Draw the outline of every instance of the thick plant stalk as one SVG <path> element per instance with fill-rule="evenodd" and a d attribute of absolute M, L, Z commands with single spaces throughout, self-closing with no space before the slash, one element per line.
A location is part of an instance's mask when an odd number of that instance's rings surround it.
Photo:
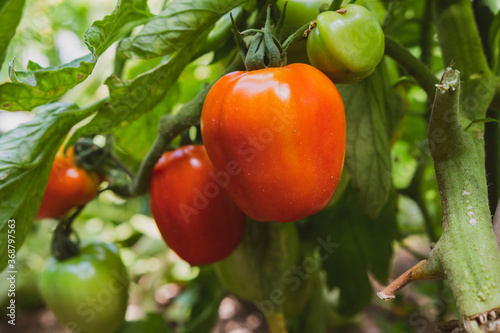
<path fill-rule="evenodd" d="M 472 127 L 467 133 L 464 129 L 470 121 L 461 114 L 460 101 L 460 72 L 447 68 L 437 91 L 429 126 L 428 137 L 431 154 L 434 160 L 436 176 L 441 197 L 443 213 L 443 235 L 431 253 L 430 258 L 439 262 L 444 276 L 453 292 L 462 325 L 466 332 L 500 332 L 500 328 L 494 328 L 496 316 L 490 320 L 488 314 L 500 308 L 500 257 L 492 227 L 487 194 L 487 187 L 484 163 L 484 153 L 483 130 L 480 126 Z"/>
<path fill-rule="evenodd" d="M 464 131 L 471 121 L 461 114 L 460 73 L 456 70 L 448 68 L 445 72 L 437 90 L 429 125 L 428 136 L 430 150 L 434 163 L 443 212 L 443 234 L 426 261 L 421 262 L 400 277 L 378 295 L 383 299 L 391 299 L 397 291 L 410 282 L 425 279 L 442 278 L 447 281 L 453 293 L 460 319 L 438 327 L 441 332 L 449 332 L 459 324 L 466 333 L 492 333 L 500 332 L 500 255 L 494 233 L 488 203 L 488 196 L 484 162 L 484 151 L 483 130 L 482 126 L 473 126 Z"/>
<path fill-rule="evenodd" d="M 500 255 L 492 228 L 485 171 L 484 126 L 477 123 L 466 131 L 464 130 L 472 121 L 485 118 L 487 109 L 495 95 L 495 79 L 488 65 L 474 17 L 471 0 L 434 0 L 434 15 L 440 44 L 445 64 L 454 63 L 453 67 L 460 71 L 460 78 L 458 72 L 447 70 L 436 95 L 428 136 L 443 206 L 443 235 L 431 254 L 441 262 L 444 274 L 453 292 L 460 317 L 459 321 L 465 332 L 500 332 L 500 325 L 497 321 L 500 304 Z"/>

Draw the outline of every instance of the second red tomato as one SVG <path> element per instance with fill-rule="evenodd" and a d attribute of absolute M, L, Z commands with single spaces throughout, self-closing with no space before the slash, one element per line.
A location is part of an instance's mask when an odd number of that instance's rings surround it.
<path fill-rule="evenodd" d="M 216 172 L 203 146 L 197 146 L 189 145 L 164 154 L 155 167 L 150 184 L 150 202 L 152 214 L 167 245 L 183 259 L 192 265 L 201 265 L 213 263 L 227 257 L 236 247 L 242 238 L 246 217 L 233 203 L 224 188 L 229 180 L 225 175 Z"/>

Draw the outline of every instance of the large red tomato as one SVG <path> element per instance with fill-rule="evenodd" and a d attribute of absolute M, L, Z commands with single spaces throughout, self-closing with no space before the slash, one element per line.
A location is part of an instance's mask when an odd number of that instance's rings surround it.
<path fill-rule="evenodd" d="M 192 265 L 202 265 L 212 263 L 222 259 L 229 255 L 239 243 L 243 234 L 246 217 L 233 203 L 224 188 L 229 180 L 228 176 L 216 172 L 208 157 L 205 147 L 189 145 L 164 154 L 155 167 L 150 184 L 150 203 L 152 214 L 165 241 L 179 256 Z"/>
<path fill-rule="evenodd" d="M 233 72 L 219 79 L 209 92 L 203 107 L 201 121 L 202 136 L 210 158 L 217 170 L 231 177 L 226 189 L 233 200 L 245 214 L 256 220 L 286 222 L 297 220 L 320 211 L 328 202 L 337 187 L 342 171 L 345 152 L 346 129 L 343 103 L 340 95 L 334 84 L 320 71 L 306 64 L 292 64 L 285 67 L 264 69 L 247 72 Z"/>
<path fill-rule="evenodd" d="M 61 217 L 68 213 L 72 208 L 85 204 L 94 198 L 97 194 L 97 189 L 100 182 L 97 174 L 89 172 L 76 166 L 74 156 L 73 147 L 70 147 L 67 151 L 65 156 L 61 148 L 58 152 L 53 163 L 47 185 L 44 194 L 41 205 L 36 216 L 37 219 L 46 218 L 54 218 Z"/>

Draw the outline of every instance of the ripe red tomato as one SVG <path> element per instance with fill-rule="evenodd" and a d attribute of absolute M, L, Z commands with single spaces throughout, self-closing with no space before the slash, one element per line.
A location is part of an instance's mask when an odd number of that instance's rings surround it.
<path fill-rule="evenodd" d="M 217 173 L 209 159 L 204 146 L 188 145 L 164 154 L 155 167 L 150 184 L 150 203 L 152 214 L 167 245 L 183 259 L 192 265 L 202 265 L 212 263 L 222 259 L 229 255 L 240 242 L 244 230 L 246 217 L 234 204 L 224 189 L 229 180 L 228 176 L 222 173 Z"/>
<path fill-rule="evenodd" d="M 233 72 L 221 78 L 211 89 L 204 103 L 201 119 L 201 130 L 203 139 L 211 160 L 217 170 L 231 176 L 226 189 L 236 204 L 246 215 L 256 220 L 286 222 L 297 220 L 320 211 L 328 202 L 337 187 L 342 171 L 345 152 L 346 129 L 343 103 L 337 88 L 323 73 L 309 65 L 298 63 L 279 68 L 270 68 L 246 72 Z"/>
<path fill-rule="evenodd" d="M 69 147 L 65 156 L 61 148 L 55 158 L 44 194 L 41 205 L 36 216 L 37 219 L 46 218 L 55 218 L 64 216 L 74 207 L 80 206 L 92 200 L 97 194 L 97 189 L 100 182 L 98 175 L 94 173 L 90 173 L 83 169 L 76 166 L 74 156 L 73 147 Z"/>

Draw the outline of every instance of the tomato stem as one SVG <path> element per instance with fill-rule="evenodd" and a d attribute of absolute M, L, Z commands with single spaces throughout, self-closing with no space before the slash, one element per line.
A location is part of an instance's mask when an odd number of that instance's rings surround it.
<path fill-rule="evenodd" d="M 385 35 L 385 54 L 392 58 L 400 65 L 411 75 L 413 76 L 418 83 L 427 94 L 430 100 L 434 99 L 436 89 L 434 85 L 438 83 L 438 80 L 426 65 L 417 58 L 413 56 L 410 52 L 395 40 L 389 36 Z"/>
<path fill-rule="evenodd" d="M 343 2 L 343 0 L 333 0 L 329 8 L 328 7 L 328 11 L 335 11 L 341 8 L 341 6 Z"/>
<path fill-rule="evenodd" d="M 112 165 L 117 167 L 119 170 L 123 171 L 126 175 L 132 179 L 135 177 L 134 173 L 117 157 L 112 153 L 109 153 L 108 158 Z"/>
<path fill-rule="evenodd" d="M 285 53 L 289 47 L 295 42 L 302 38 L 305 38 L 312 30 L 315 27 L 316 23 L 314 20 L 313 22 L 309 22 L 305 24 L 298 29 L 284 41 L 283 45 L 282 46 Z"/>
<path fill-rule="evenodd" d="M 80 241 L 77 233 L 73 230 L 71 225 L 76 218 L 81 212 L 84 209 L 85 205 L 82 205 L 72 214 L 60 220 L 55 230 L 54 231 L 51 246 L 51 251 L 53 256 L 59 261 L 63 261 L 75 256 L 77 256 L 80 252 Z M 76 240 L 71 239 L 73 234 L 75 236 Z"/>

